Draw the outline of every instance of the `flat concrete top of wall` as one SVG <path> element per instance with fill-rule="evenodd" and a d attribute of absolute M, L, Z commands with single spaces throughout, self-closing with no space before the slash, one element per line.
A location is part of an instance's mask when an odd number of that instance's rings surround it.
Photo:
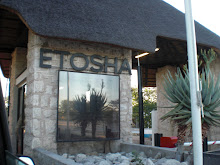
<path fill-rule="evenodd" d="M 34 160 L 36 164 L 37 165 L 43 164 L 44 165 L 52 165 L 50 164 L 55 165 L 75 165 L 79 163 L 76 163 L 72 160 L 71 159 L 67 159 L 59 155 L 40 148 L 35 148 L 34 151 Z"/>
<path fill-rule="evenodd" d="M 146 145 L 135 144 L 125 143 L 121 143 L 120 146 L 121 152 L 127 152 L 125 153 L 134 152 L 139 153 L 143 151 L 148 158 L 151 158 L 159 157 L 157 158 L 156 159 L 164 158 L 169 159 L 175 159 L 177 151 L 176 152 L 176 148 L 167 148 L 157 147 Z M 54 153 L 41 148 L 35 148 L 34 150 L 33 157 L 36 164 L 37 165 L 42 165 L 40 164 L 49 165 L 83 165 L 79 163 L 77 163 L 73 160 L 69 159 L 67 159 L 64 157 Z M 192 155 L 187 154 L 189 153 L 184 153 L 184 160 L 190 164 L 192 164 Z M 158 157 L 158 153 L 160 156 Z"/>
<path fill-rule="evenodd" d="M 176 149 L 167 148 L 157 147 L 146 145 L 133 144 L 127 143 L 121 143 L 120 145 L 121 151 L 126 152 L 138 152 L 136 153 L 144 152 L 147 157 L 151 157 L 153 158 L 159 153 L 161 153 L 161 157 L 169 158 L 170 159 L 174 159 L 177 152 Z"/>

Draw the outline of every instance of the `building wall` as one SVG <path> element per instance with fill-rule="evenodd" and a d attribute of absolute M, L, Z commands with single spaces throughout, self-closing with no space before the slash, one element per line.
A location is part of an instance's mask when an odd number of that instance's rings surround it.
<path fill-rule="evenodd" d="M 18 96 L 18 88 L 16 85 L 16 77 L 24 71 L 27 66 L 27 62 L 26 57 L 27 52 L 26 48 L 21 48 L 17 47 L 13 52 L 11 56 L 12 56 L 11 70 L 10 73 L 10 99 L 9 118 L 9 128 L 11 139 L 13 150 L 14 153 L 16 153 L 16 132 L 17 118 L 17 114 Z"/>
<path fill-rule="evenodd" d="M 44 61 L 44 64 L 49 64 L 53 66 L 50 68 L 39 68 L 40 56 L 40 48 L 43 48 L 55 50 L 68 51 L 71 53 L 82 53 L 89 56 L 95 54 L 102 56 L 107 56 L 110 58 L 118 57 L 118 59 L 128 58 L 131 67 L 131 50 L 111 46 L 100 44 L 94 44 L 82 42 L 76 42 L 63 40 L 43 38 L 34 34 L 29 32 L 27 63 L 27 69 L 28 73 L 27 78 L 27 94 L 25 114 L 26 114 L 26 131 L 24 141 L 24 145 L 25 153 L 31 153 L 33 148 L 40 147 L 49 150 L 53 152 L 57 152 L 61 154 L 65 152 L 70 153 L 76 153 L 83 152 L 83 153 L 95 151 L 102 152 L 109 149 L 116 150 L 117 143 L 119 143 L 119 140 L 108 142 L 70 142 L 56 143 L 56 133 L 58 90 L 58 71 L 60 67 L 60 55 L 58 54 L 47 53 L 46 57 L 52 57 L 52 61 Z M 127 72 L 120 74 L 120 125 L 121 141 L 126 142 L 132 142 L 131 133 L 131 116 L 132 111 L 131 102 L 130 76 Z M 71 56 L 72 55 L 65 55 L 63 59 L 63 69 L 73 71 L 69 61 Z M 82 65 L 85 63 L 80 59 L 76 59 L 75 63 Z M 113 69 L 110 67 L 107 74 L 113 75 Z M 83 72 L 92 72 L 87 69 Z M 90 63 L 88 69 L 92 66 Z"/>
<path fill-rule="evenodd" d="M 216 127 L 212 126 L 209 131 L 208 134 L 208 140 L 211 141 L 220 141 L 220 127 Z M 215 81 L 217 81 L 217 77 L 220 76 L 220 56 L 218 56 L 216 60 L 212 62 L 210 68 L 211 66 L 211 69 L 215 76 Z M 209 150 L 219 149 L 220 147 L 220 145 L 210 145 L 209 148 Z M 218 107 L 219 113 L 220 111 L 220 107 Z"/>
<path fill-rule="evenodd" d="M 169 119 L 162 121 L 160 119 L 163 115 L 170 111 L 170 109 L 168 108 L 163 108 L 165 107 L 169 107 L 172 105 L 170 101 L 166 99 L 165 95 L 164 97 L 165 91 L 163 85 L 164 81 L 164 77 L 168 72 L 169 70 L 173 76 L 176 71 L 176 67 L 170 66 L 164 66 L 166 67 L 158 68 L 156 75 L 157 96 L 157 120 L 158 124 L 157 125 L 157 129 L 158 133 L 162 133 L 164 137 L 165 136 L 176 136 L 176 128 L 173 122 L 170 120 Z"/>

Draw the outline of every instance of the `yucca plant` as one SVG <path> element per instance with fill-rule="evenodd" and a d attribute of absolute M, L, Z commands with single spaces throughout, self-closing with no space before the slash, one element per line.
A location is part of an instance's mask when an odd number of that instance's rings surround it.
<path fill-rule="evenodd" d="M 106 105 L 107 101 L 107 96 L 102 93 L 102 89 L 100 92 L 97 92 L 97 91 L 93 89 L 91 93 L 90 100 L 91 98 L 90 103 L 90 114 L 89 119 L 92 125 L 92 137 L 95 138 L 96 130 L 96 126 L 98 122 L 103 120 L 104 116 L 104 113 L 107 107 Z"/>
<path fill-rule="evenodd" d="M 87 108 L 86 107 L 86 97 L 87 96 L 83 95 L 80 97 L 81 96 L 76 96 L 75 100 L 73 102 L 73 109 L 77 112 L 74 117 L 75 123 L 79 123 L 81 127 L 81 136 L 84 137 L 86 136 L 86 128 L 88 124 L 88 115 L 89 113 Z"/>
<path fill-rule="evenodd" d="M 161 117 L 161 121 L 169 118 L 177 124 L 178 128 L 178 144 L 184 144 L 184 139 L 186 135 L 187 129 L 191 128 L 192 123 L 191 110 L 190 91 L 189 74 L 188 69 L 182 70 L 178 68 L 174 78 L 169 71 L 167 77 L 163 79 L 165 79 L 164 88 L 166 93 L 165 96 L 174 106 L 169 107 L 172 108 L 168 113 Z M 202 85 L 202 89 L 201 96 L 203 109 L 202 124 L 202 130 L 203 138 L 207 136 L 207 132 L 211 126 L 220 126 L 220 117 L 218 109 L 217 109 L 220 105 L 220 73 L 216 82 L 214 81 L 214 77 L 209 68 L 210 60 L 214 60 L 213 55 L 213 50 L 208 51 L 208 52 L 209 60 L 207 57 L 206 52 L 202 52 L 202 55 L 205 56 L 204 60 L 206 64 L 205 68 L 199 73 L 200 80 Z"/>

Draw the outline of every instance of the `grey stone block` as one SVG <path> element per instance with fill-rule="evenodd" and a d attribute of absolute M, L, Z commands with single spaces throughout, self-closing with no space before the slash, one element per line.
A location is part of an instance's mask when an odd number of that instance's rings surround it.
<path fill-rule="evenodd" d="M 36 164 L 37 165 L 52 165 L 50 164 L 55 165 L 82 165 L 78 163 L 75 163 L 75 161 L 70 159 L 67 159 L 62 156 L 56 154 L 45 150 L 41 148 L 35 148 L 33 152 L 33 159 Z"/>

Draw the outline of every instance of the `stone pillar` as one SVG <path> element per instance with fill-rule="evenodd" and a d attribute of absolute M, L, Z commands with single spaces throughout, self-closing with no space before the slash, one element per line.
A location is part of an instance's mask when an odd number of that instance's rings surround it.
<path fill-rule="evenodd" d="M 168 69 L 173 76 L 176 71 L 176 67 L 168 66 L 164 66 L 166 67 L 158 68 L 156 75 L 157 96 L 157 114 L 158 128 L 156 128 L 158 131 L 158 133 L 162 133 L 164 137 L 165 136 L 176 136 L 176 130 L 173 123 L 168 119 L 164 121 L 161 121 L 160 118 L 169 111 L 171 110 L 167 108 L 161 108 L 164 107 L 168 107 L 172 105 L 170 101 L 166 99 L 164 95 L 165 94 L 164 85 L 163 87 L 164 80 L 164 76 L 168 73 Z"/>
<path fill-rule="evenodd" d="M 155 146 L 155 142 L 154 137 L 155 139 L 154 134 L 157 133 L 158 133 L 158 116 L 157 112 L 159 112 L 157 110 L 153 110 L 151 113 L 152 125 L 152 146 Z"/>
<path fill-rule="evenodd" d="M 10 98 L 9 117 L 9 128 L 11 139 L 12 144 L 13 152 L 16 153 L 16 132 L 17 118 L 18 100 L 18 88 L 16 85 L 16 80 L 17 76 L 22 73 L 25 69 L 27 65 L 26 54 L 26 48 L 18 48 L 20 47 L 16 48 L 15 49 L 11 56 L 12 56 L 11 70 L 10 75 Z"/>
<path fill-rule="evenodd" d="M 124 142 L 132 143 L 132 101 L 131 103 L 132 98 L 131 89 L 131 82 L 130 75 L 121 75 L 120 78 L 121 79 L 120 84 L 120 122 L 121 140 Z"/>
<path fill-rule="evenodd" d="M 219 141 L 220 139 L 220 131 L 219 127 L 211 126 L 210 130 L 208 132 L 208 141 Z M 218 77 L 220 73 L 219 74 L 220 70 L 220 56 L 218 55 L 215 61 L 212 62 L 210 67 L 213 74 L 214 74 L 215 78 L 215 82 L 216 82 Z M 212 145 L 208 146 L 209 150 L 215 150 L 219 148 L 219 145 Z M 220 107 L 218 107 L 218 111 L 220 111 Z"/>
<path fill-rule="evenodd" d="M 41 68 L 39 67 L 40 53 L 40 49 L 42 45 L 41 37 L 35 35 L 30 32 L 29 34 L 28 43 L 27 66 L 27 90 L 26 107 L 25 111 L 26 119 L 25 118 L 26 124 L 25 129 L 26 129 L 24 141 L 24 154 L 28 154 L 31 155 L 33 149 L 39 147 L 49 150 L 56 153 L 56 129 L 57 101 L 58 75 L 56 70 Z"/>

